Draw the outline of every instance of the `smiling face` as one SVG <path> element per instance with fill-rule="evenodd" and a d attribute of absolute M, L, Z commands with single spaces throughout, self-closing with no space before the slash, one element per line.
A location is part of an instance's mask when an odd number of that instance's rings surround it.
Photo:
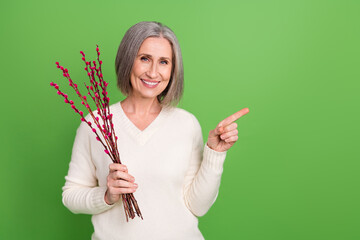
<path fill-rule="evenodd" d="M 172 66 L 172 49 L 171 45 L 167 39 L 163 38 L 150 37 L 145 39 L 142 44 L 134 61 L 130 79 L 132 87 L 132 94 L 134 97 L 149 98 L 155 98 L 164 91 L 168 84 L 171 76 Z"/>

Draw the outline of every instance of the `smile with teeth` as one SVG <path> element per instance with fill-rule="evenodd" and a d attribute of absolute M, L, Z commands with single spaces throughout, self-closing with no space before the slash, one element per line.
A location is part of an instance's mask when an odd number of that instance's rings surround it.
<path fill-rule="evenodd" d="M 161 81 L 153 82 L 147 81 L 143 79 L 140 80 L 145 83 L 147 85 L 151 86 L 155 86 L 159 84 L 160 82 Z"/>

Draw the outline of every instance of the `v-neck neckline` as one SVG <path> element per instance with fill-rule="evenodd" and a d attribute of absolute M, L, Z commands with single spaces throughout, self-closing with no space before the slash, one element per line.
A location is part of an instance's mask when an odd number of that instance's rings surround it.
<path fill-rule="evenodd" d="M 119 101 L 118 106 L 120 116 L 120 120 L 125 126 L 125 127 L 129 134 L 131 134 L 134 138 L 140 145 L 144 145 L 162 124 L 165 118 L 167 114 L 168 116 L 169 110 L 163 106 L 160 112 L 156 117 L 144 130 L 140 130 L 129 118 L 126 114 L 124 110 L 121 105 L 121 101 L 120 103 Z"/>

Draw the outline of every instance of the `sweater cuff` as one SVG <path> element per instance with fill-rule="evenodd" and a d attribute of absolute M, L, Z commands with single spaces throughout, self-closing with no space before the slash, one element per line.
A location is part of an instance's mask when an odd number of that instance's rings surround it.
<path fill-rule="evenodd" d="M 203 163 L 207 168 L 211 169 L 216 172 L 222 173 L 223 169 L 223 165 L 225 160 L 226 154 L 228 152 L 218 152 L 208 147 L 206 143 L 205 144 L 203 155 Z"/>
<path fill-rule="evenodd" d="M 94 190 L 92 201 L 92 205 L 94 209 L 95 209 L 100 213 L 108 210 L 112 208 L 116 204 L 111 205 L 107 204 L 104 198 L 105 197 L 105 193 L 107 189 L 107 187 L 95 187 Z"/>

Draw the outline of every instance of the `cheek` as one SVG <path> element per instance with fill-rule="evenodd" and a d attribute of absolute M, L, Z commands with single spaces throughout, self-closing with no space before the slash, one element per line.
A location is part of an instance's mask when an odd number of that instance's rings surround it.
<path fill-rule="evenodd" d="M 136 72 L 134 72 L 134 70 L 131 72 L 130 79 L 131 84 L 134 84 L 136 76 Z"/>
<path fill-rule="evenodd" d="M 167 79 L 165 80 L 169 81 L 171 77 L 171 69 L 172 71 L 171 67 L 167 69 L 164 69 L 163 75 L 164 79 Z"/>
<path fill-rule="evenodd" d="M 141 75 L 141 74 L 143 71 L 143 66 L 140 64 L 136 63 L 133 65 L 132 74 L 133 76 L 137 76 Z"/>
<path fill-rule="evenodd" d="M 137 83 L 137 80 L 135 79 L 139 78 L 144 71 L 144 67 L 142 65 L 135 62 L 132 69 L 130 77 L 130 81 L 132 85 Z"/>

